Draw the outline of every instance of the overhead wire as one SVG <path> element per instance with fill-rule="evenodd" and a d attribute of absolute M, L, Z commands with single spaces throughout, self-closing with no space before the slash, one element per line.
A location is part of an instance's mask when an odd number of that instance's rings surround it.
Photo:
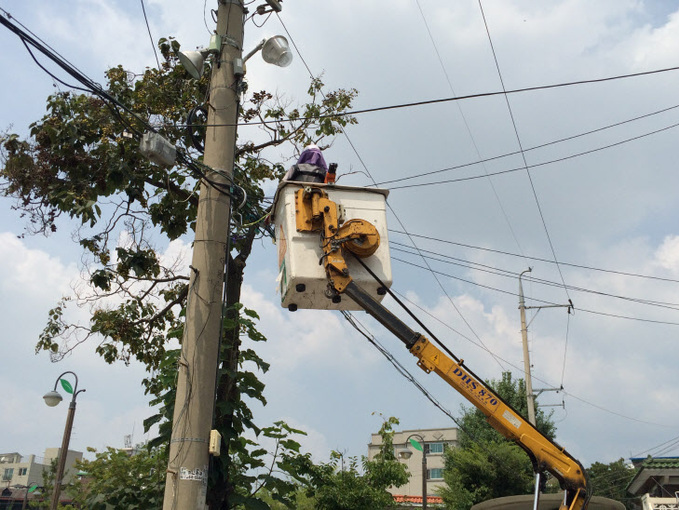
<path fill-rule="evenodd" d="M 460 421 L 433 396 L 413 375 L 406 367 L 402 364 L 377 340 L 375 336 L 370 333 L 350 312 L 342 310 L 341 313 L 349 323 L 355 329 L 363 336 L 391 363 L 398 372 L 416 388 L 436 407 L 453 421 L 458 427 L 462 427 Z"/>
<path fill-rule="evenodd" d="M 161 67 L 158 55 L 150 27 L 146 11 L 145 6 L 144 0 L 140 0 L 141 5 L 144 19 L 154 54 L 157 64 L 159 71 Z"/>
<path fill-rule="evenodd" d="M 314 75 L 298 47 L 295 41 L 281 17 L 278 12 L 276 15 L 284 30 L 290 39 L 296 52 L 306 69 L 310 77 L 313 79 Z M 368 176 L 374 183 L 375 181 L 368 168 L 353 142 L 344 128 L 340 126 L 340 130 L 343 135 Z M 337 116 L 353 115 L 353 111 L 345 113 L 340 112 Z M 320 116 L 314 117 L 318 119 L 330 117 L 331 115 Z M 321 93 L 325 99 L 324 93 L 321 89 Z"/>
<path fill-rule="evenodd" d="M 58 77 L 46 68 L 37 58 L 25 40 L 22 39 L 21 41 L 28 52 L 30 56 L 37 66 L 41 69 L 47 74 L 54 80 L 59 83 L 69 88 L 82 91 L 88 93 L 92 92 L 88 89 L 71 84 L 64 81 Z"/>
<path fill-rule="evenodd" d="M 670 111 L 679 108 L 679 104 L 665 108 L 597 128 L 573 135 L 554 140 L 524 149 L 524 153 L 540 149 L 600 132 L 644 119 Z M 513 151 L 483 159 L 440 169 L 388 180 L 377 182 L 377 186 L 396 183 L 436 174 L 443 173 L 509 157 L 519 155 L 521 151 Z M 675 124 L 668 128 L 664 128 L 663 131 L 670 128 L 678 126 Z M 650 134 L 655 134 L 660 131 L 655 131 Z M 628 140 L 629 141 L 636 139 L 636 137 Z"/>
<path fill-rule="evenodd" d="M 419 0 L 416 0 L 416 4 L 437 58 L 449 88 L 454 97 L 457 95 L 440 53 Z M 493 180 L 489 178 L 488 181 L 511 235 L 520 252 L 524 251 L 523 250 L 506 211 L 494 184 Z M 480 150 L 465 115 L 460 102 L 455 102 L 457 108 L 479 161 L 483 161 Z M 481 163 L 484 173 L 488 173 L 485 164 Z"/>
<path fill-rule="evenodd" d="M 523 255 L 513 253 L 505 251 L 458 242 L 451 241 L 420 234 L 416 234 L 411 232 L 407 234 L 404 232 L 393 229 L 388 229 L 388 231 L 396 234 L 407 235 L 436 242 L 453 245 L 465 248 L 519 258 L 523 258 Z M 560 263 L 565 266 L 629 277 L 646 279 L 672 283 L 679 283 L 679 279 L 656 276 L 595 267 L 586 265 L 566 262 L 561 261 Z M 525 257 L 534 261 L 554 264 L 553 259 L 547 259 L 530 255 Z"/>
<path fill-rule="evenodd" d="M 379 342 L 374 335 L 370 333 L 366 327 L 358 321 L 354 315 L 346 311 L 341 311 L 342 314 L 352 327 L 358 331 L 363 336 L 387 359 L 400 375 L 402 376 L 428 399 L 433 405 L 454 422 L 460 431 L 464 432 L 470 439 L 478 444 L 485 452 L 489 457 L 499 462 L 502 460 L 497 457 L 495 452 L 484 443 L 480 442 L 473 431 L 467 428 L 460 419 L 456 418 L 448 409 L 444 407 L 436 397 L 414 377 L 410 371 L 402 364 L 385 348 Z"/>
<path fill-rule="evenodd" d="M 457 95 L 452 84 L 452 82 L 445 66 L 437 45 L 430 28 L 425 14 L 419 1 L 420 0 L 416 0 L 416 4 L 437 58 L 453 97 Z M 484 172 L 488 177 L 487 181 L 490 186 L 496 201 L 499 207 L 509 231 L 519 251 L 523 252 L 521 245 L 493 181 L 488 174 L 487 166 L 482 162 L 482 167 Z M 462 120 L 477 156 L 478 160 L 482 161 L 483 159 L 479 148 L 474 137 L 460 102 L 456 102 L 457 107 Z"/>
<path fill-rule="evenodd" d="M 477 263 L 427 250 L 422 249 L 422 252 L 435 255 L 440 258 L 433 257 L 429 255 L 426 257 L 432 260 L 494 275 L 512 279 L 516 279 L 519 275 L 516 271 L 508 270 L 495 267 L 484 264 Z M 603 291 L 572 285 L 568 285 L 569 290 L 593 294 L 604 297 L 608 297 L 635 303 L 679 311 L 679 303 L 670 302 L 624 296 Z M 559 283 L 543 279 L 533 276 L 525 276 L 524 281 L 541 284 L 546 286 L 561 287 Z M 410 248 L 409 246 L 395 241 L 389 241 L 392 246 L 392 251 L 400 252 L 413 255 L 415 253 L 399 246 Z"/>
<path fill-rule="evenodd" d="M 656 452 L 655 456 L 663 456 L 670 452 L 675 451 L 679 451 L 679 441 L 675 441 L 662 449 L 661 449 Z"/>
<path fill-rule="evenodd" d="M 549 231 L 538 194 L 529 169 L 527 160 L 512 107 L 507 94 L 504 94 L 504 98 L 509 114 L 523 163 L 531 188 L 532 192 L 548 243 L 564 288 L 567 298 L 570 299 L 563 274 L 560 267 L 551 235 Z M 490 46 L 498 76 L 503 90 L 506 90 L 503 77 L 485 13 L 481 0 L 477 0 Z"/>
<path fill-rule="evenodd" d="M 121 103 L 107 92 L 100 85 L 89 78 L 82 72 L 40 40 L 31 35 L 6 19 L 0 16 L 0 23 L 18 36 L 24 44 L 30 44 L 35 48 L 46 56 L 60 67 L 68 74 L 74 78 L 88 89 L 87 92 L 92 92 L 104 99 L 113 103 L 120 107 L 150 130 L 157 133 L 157 130 L 125 105 Z M 10 19 L 15 19 L 6 10 L 2 9 Z M 50 76 L 55 77 L 47 71 Z"/>
<path fill-rule="evenodd" d="M 206 29 L 209 34 L 212 34 L 212 31 L 208 25 L 206 16 L 207 10 L 207 0 L 204 0 L 203 13 L 203 18 L 204 24 Z"/>
<path fill-rule="evenodd" d="M 641 134 L 625 138 L 621 140 L 588 150 L 578 152 L 554 159 L 528 165 L 529 169 L 541 167 L 573 159 L 616 147 L 661 133 L 679 127 L 679 123 L 675 123 Z M 508 169 L 477 175 L 411 184 L 386 187 L 391 191 L 413 188 L 455 183 L 475 180 L 522 171 L 525 167 L 521 166 Z M 387 180 L 373 183 L 374 187 L 411 180 L 430 175 L 447 172 L 513 156 L 519 154 L 519 151 L 514 151 L 476 161 L 465 163 L 401 178 Z M 548 146 L 591 134 L 624 124 L 662 113 L 679 107 L 678 105 L 640 116 L 592 130 L 525 149 L 525 152 L 539 149 Z M 223 124 L 210 124 L 210 126 L 220 126 Z M 197 124 L 196 127 L 208 126 Z"/>
<path fill-rule="evenodd" d="M 509 291 L 476 282 L 472 280 L 466 279 L 437 270 L 431 270 L 427 267 L 419 265 L 393 256 L 392 260 L 404 263 L 410 266 L 429 271 L 434 271 L 436 274 L 450 278 L 464 283 L 500 293 L 512 296 L 516 295 L 513 291 Z M 598 311 L 586 308 L 577 307 L 576 309 L 581 312 L 615 318 L 642 322 L 675 326 L 679 326 L 679 322 L 665 321 L 631 316 L 606 312 Z M 547 305 L 553 305 L 558 304 L 551 301 L 542 300 L 537 298 L 531 298 L 535 301 Z"/>
<path fill-rule="evenodd" d="M 596 148 L 572 154 L 555 159 L 538 163 L 528 164 L 528 169 L 531 169 L 565 161 L 615 147 L 660 133 L 678 127 L 679 123 L 675 123 L 668 126 L 628 138 Z M 387 188 L 391 191 L 410 188 L 446 184 L 482 179 L 488 176 L 493 176 L 507 174 L 525 170 L 526 166 L 521 166 L 505 170 L 496 171 L 486 175 L 477 175 L 451 179 L 408 185 L 394 186 Z"/>
<path fill-rule="evenodd" d="M 654 446 L 635 454 L 630 457 L 634 458 L 638 458 L 642 455 L 647 454 L 651 456 L 655 456 L 660 455 L 651 453 L 657 450 L 660 450 L 664 452 L 668 445 L 672 447 L 679 445 L 679 436 L 676 436 L 658 445 Z"/>
<path fill-rule="evenodd" d="M 679 71 L 679 66 L 666 68 L 594 79 L 581 80 L 548 85 L 533 86 L 507 90 L 472 94 L 411 102 L 352 110 L 348 112 L 331 114 L 324 114 L 311 117 L 316 120 L 320 120 L 334 117 L 356 115 L 423 106 L 439 104 L 447 102 L 462 101 L 466 100 L 522 93 L 543 90 L 547 90 L 587 84 L 601 83 L 611 81 L 652 75 L 661 73 Z M 210 124 L 209 127 L 237 126 L 241 127 L 254 126 L 284 122 L 298 122 L 298 118 L 283 118 L 283 119 L 255 121 L 242 123 L 226 123 Z"/>

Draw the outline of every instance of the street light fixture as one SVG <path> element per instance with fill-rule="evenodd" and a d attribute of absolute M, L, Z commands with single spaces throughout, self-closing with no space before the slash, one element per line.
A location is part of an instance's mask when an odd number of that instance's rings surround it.
<path fill-rule="evenodd" d="M 398 451 L 399 458 L 408 459 L 412 456 L 413 452 L 408 447 L 408 442 L 417 450 L 422 452 L 422 509 L 427 510 L 427 465 L 425 443 L 424 438 L 418 434 L 412 434 L 405 440 L 405 446 Z"/>
<path fill-rule="evenodd" d="M 243 57 L 243 62 L 245 62 L 256 53 L 261 50 L 263 60 L 268 63 L 281 67 L 287 67 L 292 61 L 293 57 L 287 39 L 281 35 L 277 35 L 267 39 L 264 39 L 251 51 Z"/>
<path fill-rule="evenodd" d="M 51 391 L 49 392 L 43 396 L 43 400 L 44 399 L 46 404 L 50 407 L 54 407 L 60 403 L 63 399 L 63 398 L 59 392 L 55 391 Z"/>
<path fill-rule="evenodd" d="M 264 39 L 251 51 L 241 59 L 237 58 L 234 62 L 234 74 L 239 75 L 244 74 L 243 65 L 248 59 L 261 50 L 263 59 L 268 63 L 281 67 L 287 67 L 292 61 L 293 57 L 287 39 L 281 35 L 277 35 L 267 39 Z M 208 47 L 195 50 L 180 51 L 178 55 L 181 64 L 193 78 L 198 79 L 202 76 L 204 69 L 204 65 L 205 59 L 214 54 L 219 54 L 221 50 L 222 40 L 214 34 Z"/>
<path fill-rule="evenodd" d="M 84 389 L 78 390 L 78 377 L 73 371 L 66 371 L 59 376 L 55 382 L 54 389 L 43 396 L 46 404 L 51 407 L 58 405 L 63 399 L 60 393 L 56 391 L 58 383 L 61 383 L 63 389 L 72 396 L 67 416 L 61 448 L 59 454 L 50 509 L 56 510 L 58 505 L 65 465 L 73 425 L 73 421 L 76 407 L 76 398 L 79 393 L 87 390 Z M 71 374 L 75 379 L 75 386 L 73 386 L 65 379 L 61 378 L 67 374 Z"/>
<path fill-rule="evenodd" d="M 193 78 L 198 79 L 202 76 L 204 69 L 204 60 L 211 54 L 210 50 L 203 48 L 204 49 L 195 50 L 179 51 L 178 57 L 182 65 Z"/>

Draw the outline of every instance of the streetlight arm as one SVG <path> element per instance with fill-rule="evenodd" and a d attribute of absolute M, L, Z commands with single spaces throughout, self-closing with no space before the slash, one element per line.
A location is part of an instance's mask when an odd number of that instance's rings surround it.
<path fill-rule="evenodd" d="M 77 392 L 78 382 L 78 378 L 76 374 L 74 372 L 70 371 L 66 371 L 59 375 L 56 380 L 54 386 L 54 391 L 56 391 L 58 383 L 64 375 L 69 374 L 73 375 L 75 379 L 75 385 L 73 391 L 74 397 Z"/>
<path fill-rule="evenodd" d="M 263 48 L 264 44 L 266 43 L 267 39 L 263 39 L 255 48 L 246 54 L 243 58 L 243 63 L 244 63 L 250 58 Z"/>

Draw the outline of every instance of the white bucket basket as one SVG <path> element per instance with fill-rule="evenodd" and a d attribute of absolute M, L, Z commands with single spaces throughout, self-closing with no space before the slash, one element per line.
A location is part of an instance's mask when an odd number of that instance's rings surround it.
<path fill-rule="evenodd" d="M 346 295 L 342 295 L 339 303 L 334 303 L 327 293 L 328 283 L 323 264 L 319 262 L 324 254 L 320 244 L 320 232 L 298 232 L 296 228 L 295 193 L 309 183 L 283 182 L 278 188 L 274 201 L 274 220 L 279 264 L 278 285 L 282 306 L 291 309 L 363 310 Z M 380 279 L 389 288 L 392 283 L 392 276 L 386 218 L 386 198 L 389 190 L 350 187 L 331 184 L 313 184 L 314 187 L 322 188 L 339 207 L 339 217 L 341 222 L 353 219 L 363 219 L 374 225 L 380 236 L 380 246 L 374 254 L 362 260 Z M 346 260 L 350 275 L 354 281 L 375 299 L 381 301 L 385 291 L 351 254 L 346 254 Z"/>

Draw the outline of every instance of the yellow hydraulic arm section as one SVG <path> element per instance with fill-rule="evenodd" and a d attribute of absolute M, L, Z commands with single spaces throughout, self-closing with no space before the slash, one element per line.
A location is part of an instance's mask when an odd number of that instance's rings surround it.
<path fill-rule="evenodd" d="M 543 435 L 508 404 L 504 403 L 488 386 L 463 367 L 463 360 L 454 361 L 422 335 L 409 350 L 418 358 L 418 365 L 427 373 L 434 372 L 448 383 L 485 414 L 490 425 L 507 438 L 514 441 L 527 452 L 533 462 L 536 472 L 546 470 L 556 477 L 566 492 L 566 501 L 563 507 L 573 510 L 580 510 L 584 508 L 588 499 L 585 475 L 582 465 L 562 448 Z"/>
<path fill-rule="evenodd" d="M 455 359 L 444 352 L 425 337 L 415 332 L 351 280 L 343 251 L 347 249 L 360 257 L 372 255 L 379 245 L 379 236 L 374 226 L 364 220 L 350 220 L 340 227 L 337 206 L 320 187 L 305 187 L 296 193 L 297 230 L 302 231 L 320 231 L 324 263 L 329 284 L 329 293 L 346 294 L 402 341 L 414 356 L 418 358 L 418 365 L 427 373 L 434 372 L 485 414 L 490 425 L 507 438 L 515 442 L 526 451 L 532 461 L 536 473 L 547 471 L 557 478 L 565 492 L 564 503 L 560 510 L 585 510 L 589 499 L 584 469 L 580 463 L 561 447 L 547 438 L 510 406 L 506 403 L 464 365 L 464 361 Z"/>

